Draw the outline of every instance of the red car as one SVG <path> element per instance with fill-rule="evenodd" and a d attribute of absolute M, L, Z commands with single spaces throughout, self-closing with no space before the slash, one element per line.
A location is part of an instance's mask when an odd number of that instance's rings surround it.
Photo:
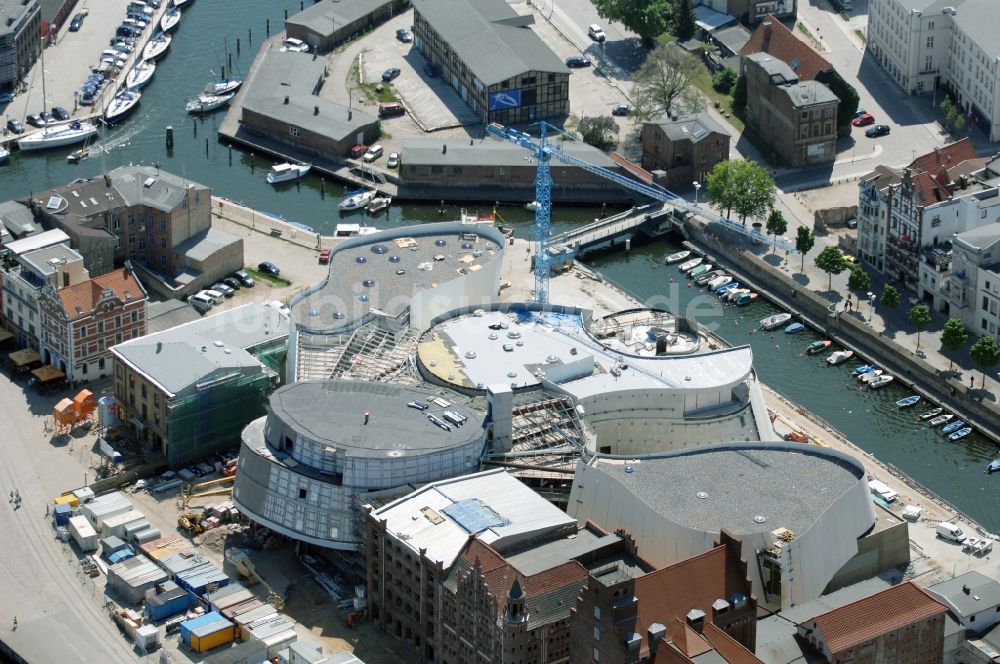
<path fill-rule="evenodd" d="M 352 158 L 360 158 L 368 149 L 368 145 L 356 145 L 350 149 L 350 154 Z"/>
<path fill-rule="evenodd" d="M 852 121 L 853 126 L 864 126 L 872 124 L 875 122 L 874 116 L 866 112 L 856 117 Z"/>
<path fill-rule="evenodd" d="M 331 257 L 332 249 L 326 248 L 321 251 L 319 255 L 319 264 L 328 264 Z"/>

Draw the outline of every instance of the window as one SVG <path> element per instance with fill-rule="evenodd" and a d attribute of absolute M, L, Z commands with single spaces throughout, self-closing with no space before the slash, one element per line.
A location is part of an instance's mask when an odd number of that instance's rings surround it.
<path fill-rule="evenodd" d="M 290 127 L 289 128 L 289 132 L 291 136 L 295 136 L 296 137 L 300 135 L 300 129 L 296 127 L 292 126 Z"/>
<path fill-rule="evenodd" d="M 104 329 L 103 321 L 98 321 L 97 324 L 97 333 L 99 334 L 103 333 Z"/>
<path fill-rule="evenodd" d="M 133 329 L 131 334 L 131 338 L 135 339 L 136 338 L 139 336 L 139 330 L 137 329 Z"/>
<path fill-rule="evenodd" d="M 925 71 L 931 71 L 933 68 L 933 56 L 927 55 L 925 58 Z"/>
<path fill-rule="evenodd" d="M 600 628 L 596 626 L 593 629 L 593 637 L 595 641 L 599 641 L 600 639 Z"/>
<path fill-rule="evenodd" d="M 160 222 L 160 230 L 162 231 L 166 231 L 166 219 L 161 219 Z"/>
<path fill-rule="evenodd" d="M 935 22 L 933 21 L 929 21 L 927 25 L 927 29 L 929 30 L 933 30 L 935 27 Z"/>
<path fill-rule="evenodd" d="M 985 219 L 987 216 L 987 211 L 988 210 L 984 209 L 982 210 L 981 211 L 981 219 Z"/>
<path fill-rule="evenodd" d="M 99 365 L 99 370 L 103 370 L 105 367 L 105 358 L 100 358 L 98 363 Z"/>
<path fill-rule="evenodd" d="M 138 322 L 138 312 L 133 310 L 131 313 L 131 322 L 134 323 Z"/>
<path fill-rule="evenodd" d="M 598 662 L 600 661 L 600 652 L 598 648 L 594 648 L 593 651 L 593 661 Z"/>
<path fill-rule="evenodd" d="M 305 488 L 299 488 L 299 498 L 302 499 L 306 499 L 307 497 L 307 489 Z"/>
<path fill-rule="evenodd" d="M 120 328 L 122 325 L 122 319 L 121 315 L 116 315 L 114 322 L 114 324 L 116 328 Z"/>
<path fill-rule="evenodd" d="M 926 48 L 931 49 L 929 48 L 933 48 L 934 44 L 934 36 L 928 36 L 926 40 Z"/>
<path fill-rule="evenodd" d="M 115 343 L 120 345 L 123 341 L 123 336 L 121 332 L 117 332 L 115 336 Z"/>
<path fill-rule="evenodd" d="M 600 620 L 601 616 L 601 610 L 599 606 L 595 606 L 593 610 L 593 615 L 596 620 Z"/>
<path fill-rule="evenodd" d="M 924 90 L 924 84 L 922 81 L 917 83 L 916 90 L 917 93 L 922 93 Z"/>

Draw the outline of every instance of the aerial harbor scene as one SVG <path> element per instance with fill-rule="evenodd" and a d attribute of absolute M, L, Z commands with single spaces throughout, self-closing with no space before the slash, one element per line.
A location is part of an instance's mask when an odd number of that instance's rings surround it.
<path fill-rule="evenodd" d="M 0 4 L 0 488 L 9 503 L 0 513 L 0 663 L 368 664 L 959 663 L 1000 661 L 1000 484 L 1000 145 L 1000 3 L 989 0 L 19 0 Z"/>

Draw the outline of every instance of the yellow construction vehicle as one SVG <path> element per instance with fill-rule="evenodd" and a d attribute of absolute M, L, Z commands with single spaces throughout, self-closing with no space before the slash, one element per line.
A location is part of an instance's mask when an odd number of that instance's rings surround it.
<path fill-rule="evenodd" d="M 226 558 L 235 566 L 237 570 L 244 579 L 247 585 L 252 585 L 258 582 L 268 591 L 268 602 L 277 610 L 283 609 L 284 601 L 264 580 L 258 573 L 254 564 L 246 550 L 238 548 L 231 548 L 226 551 Z"/>
<path fill-rule="evenodd" d="M 178 499 L 178 505 L 179 509 L 186 510 L 191 500 L 195 498 L 218 495 L 225 495 L 230 494 L 232 490 L 232 486 L 220 488 L 210 488 L 226 483 L 230 483 L 234 481 L 236 475 L 231 475 L 199 483 L 188 483 L 183 486 L 181 490 L 181 494 Z"/>
<path fill-rule="evenodd" d="M 204 528 L 201 524 L 204 515 L 191 513 L 187 513 L 180 516 L 178 520 L 178 525 L 190 534 L 195 535 L 200 534 L 204 532 Z"/>

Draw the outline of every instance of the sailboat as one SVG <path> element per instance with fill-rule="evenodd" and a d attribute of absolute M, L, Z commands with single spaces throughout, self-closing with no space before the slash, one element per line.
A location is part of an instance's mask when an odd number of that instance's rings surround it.
<path fill-rule="evenodd" d="M 107 107 L 105 114 L 105 123 L 111 125 L 122 120 L 133 111 L 142 96 L 140 92 L 130 89 L 126 89 L 114 97 Z"/>
<path fill-rule="evenodd" d="M 243 83 L 243 79 L 230 79 L 225 76 L 225 70 L 223 67 L 223 73 L 222 77 L 216 78 L 214 71 L 212 73 L 212 79 L 207 85 L 204 90 L 204 94 L 211 96 L 223 95 L 236 92 L 240 88 Z"/>
<path fill-rule="evenodd" d="M 226 105 L 235 96 L 235 92 L 222 95 L 215 95 L 203 94 L 193 99 L 188 100 L 185 107 L 188 113 L 207 113 L 218 109 Z"/>
<path fill-rule="evenodd" d="M 49 149 L 75 144 L 86 140 L 97 133 L 97 126 L 89 120 L 73 120 L 65 123 L 48 125 L 39 131 L 22 137 L 17 141 L 19 149 L 23 151 Z M 42 74 L 43 108 L 47 107 L 47 98 L 45 72 L 44 49 L 42 49 L 40 63 Z"/>
<path fill-rule="evenodd" d="M 140 61 L 129 71 L 126 77 L 126 87 L 133 90 L 138 90 L 145 86 L 151 79 L 156 69 L 156 64 L 152 61 Z"/>
<path fill-rule="evenodd" d="M 181 10 L 175 7 L 166 12 L 160 19 L 160 28 L 163 33 L 167 33 L 176 29 L 179 25 L 181 14 Z"/>
<path fill-rule="evenodd" d="M 165 53 L 171 44 L 172 38 L 169 34 L 159 33 L 150 40 L 143 49 L 142 58 L 145 61 L 156 60 Z"/>

